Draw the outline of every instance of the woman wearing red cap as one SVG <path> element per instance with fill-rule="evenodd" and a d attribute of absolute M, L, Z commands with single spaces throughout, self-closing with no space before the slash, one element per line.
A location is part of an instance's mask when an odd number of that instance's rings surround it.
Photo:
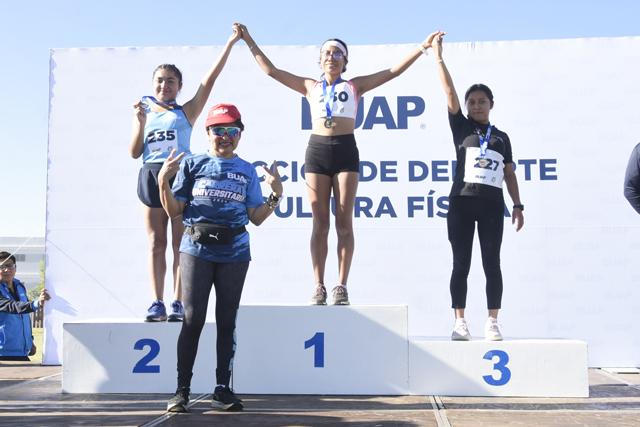
<path fill-rule="evenodd" d="M 182 87 L 182 74 L 174 64 L 163 64 L 158 66 L 153 74 L 154 96 L 146 96 L 134 105 L 134 111 L 132 138 L 129 148 L 132 158 L 143 157 L 143 165 L 140 171 L 138 181 L 138 196 L 143 204 L 145 225 L 150 245 L 149 264 L 152 286 L 155 298 L 146 315 L 146 321 L 167 321 L 167 312 L 163 301 L 166 266 L 167 227 L 169 219 L 161 206 L 158 187 L 158 173 L 163 163 L 174 148 L 179 153 L 190 153 L 190 138 L 192 126 L 204 108 L 213 87 L 214 83 L 224 66 L 232 47 L 240 37 L 239 29 L 234 24 L 233 32 L 216 62 L 203 78 L 195 96 L 182 106 L 177 104 L 176 99 Z M 184 315 L 178 271 L 178 245 L 184 231 L 180 217 L 172 217 L 171 221 L 173 254 L 174 300 L 171 306 L 172 313 L 168 316 L 168 321 L 181 321 Z"/>
<path fill-rule="evenodd" d="M 327 293 L 324 284 L 325 265 L 328 249 L 328 236 L 330 220 L 330 200 L 332 192 L 335 200 L 335 223 L 338 240 L 338 257 L 339 271 L 338 284 L 333 289 L 333 303 L 339 305 L 350 304 L 346 287 L 354 249 L 354 239 L 352 221 L 355 199 L 359 178 L 359 155 L 354 136 L 355 122 L 358 101 L 363 94 L 400 75 L 430 47 L 435 33 L 431 35 L 393 68 L 343 81 L 342 76 L 348 62 L 348 50 L 346 44 L 338 39 L 330 39 L 323 43 L 320 52 L 320 65 L 323 71 L 322 80 L 300 77 L 275 67 L 257 45 L 244 25 L 239 25 L 242 36 L 261 69 L 275 80 L 305 96 L 311 105 L 312 131 L 305 157 L 305 176 L 313 217 L 313 227 L 310 244 L 312 261 L 316 285 L 311 302 L 316 305 L 326 305 Z"/>
<path fill-rule="evenodd" d="M 262 195 L 259 179 L 253 165 L 235 154 L 244 128 L 239 111 L 232 104 L 217 104 L 210 109 L 205 125 L 211 146 L 209 152 L 187 158 L 181 163 L 185 153 L 177 155 L 172 151 L 159 173 L 160 198 L 169 218 L 180 217 L 187 228 L 180 245 L 180 268 L 185 306 L 185 315 L 178 341 L 178 389 L 166 407 L 169 412 L 187 412 L 192 372 L 201 331 L 205 323 L 209 295 L 213 284 L 216 293 L 217 361 L 216 375 L 217 385 L 213 394 L 212 407 L 231 411 L 243 409 L 243 404 L 229 387 L 235 346 L 235 326 L 236 316 L 250 259 L 249 233 L 244 227 L 249 221 L 258 226 L 273 212 L 282 195 L 282 185 L 275 162 L 270 169 L 263 167 L 265 182 L 273 191 L 265 201 Z M 176 175 L 172 188 L 169 180 Z"/>

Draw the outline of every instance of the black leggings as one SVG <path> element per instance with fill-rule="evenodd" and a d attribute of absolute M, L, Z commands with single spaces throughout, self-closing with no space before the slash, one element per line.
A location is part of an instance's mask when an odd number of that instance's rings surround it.
<path fill-rule="evenodd" d="M 466 308 L 467 282 L 471 261 L 475 222 L 478 222 L 478 232 L 481 250 L 482 262 L 486 278 L 486 285 L 487 305 L 488 309 L 501 309 L 501 302 L 503 286 L 500 264 L 500 253 L 504 224 L 504 202 L 500 200 L 493 200 L 479 197 L 463 196 L 455 196 L 450 199 L 447 220 L 448 236 L 453 252 L 453 267 L 450 282 L 450 289 L 452 301 L 452 308 Z"/>
<path fill-rule="evenodd" d="M 177 345 L 178 387 L 190 387 L 193 367 L 196 356 L 199 338 L 205 323 L 209 297 L 212 283 L 215 287 L 216 295 L 216 308 L 215 312 L 217 331 L 217 340 L 216 347 L 217 361 L 216 376 L 217 384 L 229 385 L 235 349 L 235 333 L 236 317 L 249 262 L 231 263 L 217 263 L 204 260 L 184 253 L 180 253 L 180 269 L 185 315 Z"/>

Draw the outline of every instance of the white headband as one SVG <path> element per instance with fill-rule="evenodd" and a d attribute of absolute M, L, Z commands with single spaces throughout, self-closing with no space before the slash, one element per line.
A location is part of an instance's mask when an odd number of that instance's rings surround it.
<path fill-rule="evenodd" d="M 346 46 L 343 44 L 335 40 L 330 40 L 328 41 L 327 41 L 322 45 L 321 52 L 326 51 L 328 47 L 337 47 L 343 54 L 346 58 L 348 56 Z"/>

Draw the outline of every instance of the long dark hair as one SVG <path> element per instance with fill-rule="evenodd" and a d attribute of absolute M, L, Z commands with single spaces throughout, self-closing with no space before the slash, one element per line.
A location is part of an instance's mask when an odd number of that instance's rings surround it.
<path fill-rule="evenodd" d="M 155 76 L 156 72 L 160 70 L 166 70 L 170 71 L 174 73 L 178 79 L 178 83 L 182 85 L 182 74 L 178 67 L 173 64 L 159 64 L 153 72 L 152 76 Z"/>
<path fill-rule="evenodd" d="M 473 85 L 466 91 L 464 98 L 465 102 L 465 104 L 468 99 L 471 93 L 477 91 L 481 91 L 485 93 L 487 97 L 490 101 L 490 106 L 493 107 L 494 103 L 494 99 L 493 94 L 490 88 L 482 83 L 478 83 Z"/>

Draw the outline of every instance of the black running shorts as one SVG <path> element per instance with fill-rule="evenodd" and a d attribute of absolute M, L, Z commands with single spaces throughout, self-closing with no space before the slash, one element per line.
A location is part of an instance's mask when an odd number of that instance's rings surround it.
<path fill-rule="evenodd" d="M 351 172 L 359 172 L 359 153 L 354 136 L 353 134 L 334 136 L 323 136 L 312 134 L 309 141 L 305 156 L 305 173 L 313 173 L 332 176 L 340 172 L 350 171 Z"/>
<path fill-rule="evenodd" d="M 147 206 L 153 208 L 162 208 L 159 192 L 158 174 L 161 168 L 163 163 L 145 163 L 139 171 L 137 193 L 141 202 Z M 170 185 L 172 185 L 175 177 L 170 180 Z"/>

